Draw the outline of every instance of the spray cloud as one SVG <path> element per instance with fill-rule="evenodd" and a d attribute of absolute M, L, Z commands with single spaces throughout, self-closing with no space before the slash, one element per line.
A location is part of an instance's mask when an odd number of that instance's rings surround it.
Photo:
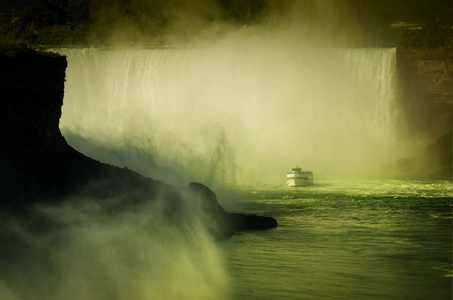
<path fill-rule="evenodd" d="M 179 193 L 182 200 L 172 199 L 167 195 L 160 195 L 152 202 L 143 201 L 136 206 L 117 210 L 112 208 L 115 202 L 122 199 L 108 199 L 107 203 L 97 199 L 81 197 L 66 199 L 58 206 L 36 206 L 27 217 L 2 216 L 3 221 L 0 227 L 1 248 L 0 253 L 0 298 L 5 300 L 40 299 L 180 299 L 228 299 L 229 280 L 224 270 L 221 254 L 217 250 L 212 237 L 207 230 L 205 222 L 206 218 L 199 204 L 188 193 Z"/>

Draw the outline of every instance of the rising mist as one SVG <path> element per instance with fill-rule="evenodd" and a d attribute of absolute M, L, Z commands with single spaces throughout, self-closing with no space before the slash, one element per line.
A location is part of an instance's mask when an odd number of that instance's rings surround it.
<path fill-rule="evenodd" d="M 389 4 L 367 6 L 364 2 L 358 6 L 348 1 L 257 1 L 262 4 L 206 1 L 194 5 L 186 1 L 128 1 L 105 7 L 101 0 L 93 10 L 93 18 L 102 30 L 116 50 L 87 49 L 81 50 L 56 50 L 68 56 L 69 63 L 61 127 L 68 140 L 82 151 L 103 161 L 122 166 L 128 166 L 146 175 L 178 185 L 198 180 L 212 186 L 231 186 L 263 181 L 280 182 L 290 167 L 297 164 L 313 170 L 319 179 L 341 176 L 390 176 L 399 158 L 406 157 L 415 137 L 404 136 L 400 127 L 407 126 L 400 108 L 396 63 L 396 50 L 392 48 L 354 48 L 363 45 L 387 44 L 388 20 L 376 16 L 388 9 Z M 386 16 L 395 18 L 400 15 L 395 12 Z M 152 44 L 162 48 L 148 49 Z"/>
<path fill-rule="evenodd" d="M 159 170 L 171 171 L 184 181 L 199 181 L 214 185 L 250 184 L 256 181 L 280 182 L 289 168 L 303 162 L 320 177 L 375 174 L 389 172 L 389 168 L 404 152 L 397 128 L 396 76 L 395 49 L 302 48 L 256 40 L 239 46 L 224 43 L 216 47 L 194 48 L 107 50 L 98 49 L 72 50 L 61 50 L 69 59 L 61 129 L 68 134 L 69 143 L 78 141 L 80 148 L 83 143 L 78 136 L 88 141 L 92 150 L 101 148 L 114 149 L 129 155 L 114 154 L 105 150 L 86 153 L 101 160 L 110 159 L 110 163 L 123 164 L 160 180 Z M 134 154 L 139 155 L 134 163 Z"/>
<path fill-rule="evenodd" d="M 38 205 L 30 209 L 26 217 L 1 215 L 0 236 L 1 251 L 0 262 L 0 298 L 6 300 L 32 299 L 36 300 L 81 299 L 125 299 L 229 299 L 230 280 L 225 270 L 222 255 L 217 248 L 204 222 L 207 216 L 190 194 L 181 193 L 183 201 L 176 207 L 168 197 L 158 197 L 152 201 L 145 200 L 133 209 L 112 210 L 107 207 L 124 196 L 126 200 L 129 195 L 122 195 L 108 200 L 109 205 L 103 204 L 94 198 L 74 197 L 60 200 L 58 206 Z"/>

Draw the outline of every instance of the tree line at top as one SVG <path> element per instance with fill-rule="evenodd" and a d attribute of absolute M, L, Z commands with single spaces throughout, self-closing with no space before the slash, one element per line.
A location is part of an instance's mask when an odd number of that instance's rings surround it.
<path fill-rule="evenodd" d="M 350 18 L 355 20 L 354 24 L 365 28 L 371 32 L 376 28 L 388 26 L 389 23 L 401 21 L 414 22 L 422 22 L 426 24 L 453 24 L 453 3 L 449 0 L 323 0 L 154 0 L 22 0 L 16 1 L 4 2 L 0 8 L 3 12 L 0 16 L 0 32 L 6 40 L 23 39 L 29 42 L 45 42 L 59 36 L 67 39 L 84 40 L 89 36 L 101 40 L 107 36 L 109 31 L 128 28 L 123 35 L 143 35 L 156 37 L 165 36 L 172 32 L 177 32 L 181 36 L 202 32 L 204 28 L 227 24 L 234 26 L 247 26 L 269 22 L 278 22 L 285 19 L 289 15 L 296 19 L 307 20 L 311 22 L 329 22 L 329 18 L 337 18 L 332 23 L 338 26 L 351 26 Z"/>

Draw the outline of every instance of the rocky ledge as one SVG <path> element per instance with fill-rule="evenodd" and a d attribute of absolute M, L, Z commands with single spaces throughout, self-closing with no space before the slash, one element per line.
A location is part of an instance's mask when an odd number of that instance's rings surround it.
<path fill-rule="evenodd" d="M 7 47 L 0 48 L 0 206 L 2 213 L 17 215 L 26 215 L 31 208 L 40 204 L 58 205 L 68 199 L 87 198 L 93 199 L 108 211 L 117 211 L 138 209 L 143 202 L 153 201 L 157 198 L 163 199 L 176 211 L 186 195 L 206 212 L 208 227 L 216 237 L 226 237 L 238 230 L 275 228 L 278 224 L 274 218 L 226 212 L 218 203 L 215 194 L 203 184 L 193 183 L 186 189 L 177 188 L 143 176 L 126 168 L 120 168 L 99 162 L 80 153 L 67 144 L 59 129 L 59 122 L 63 101 L 65 72 L 67 65 L 66 57 L 48 53 L 38 53 L 25 47 Z"/>

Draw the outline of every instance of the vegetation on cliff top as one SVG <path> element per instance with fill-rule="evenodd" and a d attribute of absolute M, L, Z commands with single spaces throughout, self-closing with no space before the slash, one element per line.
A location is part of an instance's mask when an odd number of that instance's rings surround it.
<path fill-rule="evenodd" d="M 57 57 L 62 56 L 59 54 L 47 51 L 39 51 L 39 52 L 33 49 L 28 45 L 24 43 L 7 43 L 5 44 L 0 44 L 0 58 L 11 57 L 19 58 L 34 57 L 39 55 L 42 56 L 53 57 Z"/>
<path fill-rule="evenodd" d="M 298 22 L 301 27 L 316 26 L 333 35 L 350 35 L 357 40 L 361 39 L 376 46 L 393 46 L 397 43 L 413 46 L 442 46 L 452 43 L 453 8 L 449 0 L 384 0 L 380 1 L 364 0 L 324 1 L 300 0 L 201 0 L 196 2 L 176 0 L 22 0 L 23 6 L 4 3 L 0 5 L 0 43 L 15 43 L 19 42 L 37 45 L 111 44 L 114 37 L 128 43 L 148 43 L 156 45 L 185 43 L 195 36 L 206 39 L 222 35 L 227 30 L 263 24 L 273 29 L 290 20 Z M 388 24 L 402 21 L 408 23 L 423 23 L 423 29 L 411 30 L 391 30 Z"/>

